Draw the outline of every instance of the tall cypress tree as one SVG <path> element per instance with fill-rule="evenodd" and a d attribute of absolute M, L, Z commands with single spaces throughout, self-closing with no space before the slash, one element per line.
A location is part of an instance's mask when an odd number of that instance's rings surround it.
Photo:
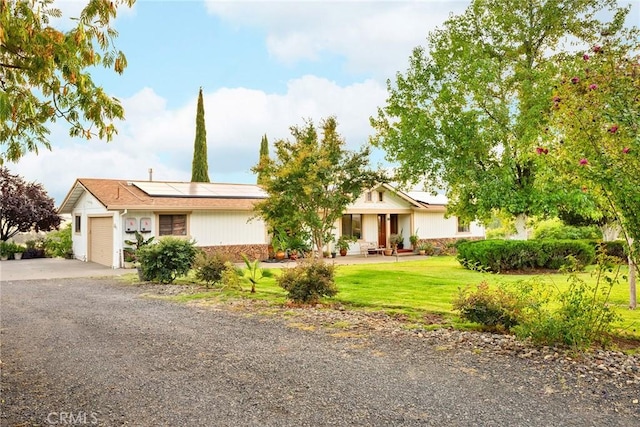
<path fill-rule="evenodd" d="M 203 101 L 202 88 L 200 88 L 197 106 L 196 125 L 196 133 L 194 147 L 194 152 L 192 164 L 192 175 L 191 182 L 210 182 L 208 174 L 207 149 L 206 133 Z"/>
<path fill-rule="evenodd" d="M 263 165 L 264 163 L 268 162 L 269 158 L 269 151 L 268 142 L 266 134 L 262 136 L 259 159 L 259 165 Z M 257 182 L 260 186 L 263 182 L 265 178 L 264 173 L 261 167 L 258 172 Z"/>

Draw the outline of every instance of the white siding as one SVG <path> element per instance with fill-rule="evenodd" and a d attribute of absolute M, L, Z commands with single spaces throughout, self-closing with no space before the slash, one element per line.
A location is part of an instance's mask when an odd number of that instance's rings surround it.
<path fill-rule="evenodd" d="M 442 238 L 484 237 L 484 228 L 475 222 L 470 225 L 470 232 L 459 233 L 457 217 L 453 216 L 445 219 L 444 213 L 428 212 L 415 212 L 415 226 L 418 231 L 418 236 L 423 239 Z"/>
<path fill-rule="evenodd" d="M 352 205 L 348 206 L 347 211 L 355 213 L 362 211 L 373 210 L 378 211 L 381 213 L 402 210 L 406 211 L 409 207 L 409 203 L 386 189 L 383 192 L 383 200 L 381 203 L 378 199 L 378 192 L 373 190 L 372 199 L 370 202 L 366 201 L 366 192 L 361 195 Z"/>
<path fill-rule="evenodd" d="M 263 220 L 256 218 L 249 220 L 253 215 L 253 212 L 239 211 L 199 211 L 191 213 L 189 220 L 191 236 L 195 239 L 198 246 L 234 245 L 251 244 L 267 244 L 267 239 L 266 225 Z"/>
<path fill-rule="evenodd" d="M 123 242 L 128 241 L 136 241 L 135 233 L 129 233 L 125 232 L 125 222 L 127 218 L 132 218 L 136 220 L 136 229 L 140 231 L 140 218 L 150 218 L 151 222 L 151 232 L 142 233 L 145 240 L 158 235 L 157 234 L 156 218 L 154 212 L 150 211 L 134 211 L 129 210 L 118 212 L 118 218 L 116 222 L 117 226 L 116 232 L 118 237 L 114 241 L 114 250 L 116 251 L 119 265 L 123 265 L 124 259 L 123 249 L 126 247 L 133 247 L 133 245 L 129 245 Z"/>

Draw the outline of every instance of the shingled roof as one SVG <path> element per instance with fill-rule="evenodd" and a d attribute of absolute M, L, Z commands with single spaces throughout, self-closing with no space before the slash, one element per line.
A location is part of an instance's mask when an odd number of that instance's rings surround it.
<path fill-rule="evenodd" d="M 206 191 L 206 195 L 200 194 L 195 196 L 187 194 L 175 194 L 170 196 L 160 195 L 151 195 L 142 190 L 142 181 L 137 186 L 135 181 L 104 179 L 82 178 L 76 181 L 60 206 L 59 213 L 64 214 L 71 213 L 77 202 L 85 191 L 91 194 L 108 210 L 122 210 L 126 209 L 137 210 L 252 210 L 254 205 L 257 201 L 267 196 L 257 185 L 242 184 L 197 183 L 199 187 L 211 191 Z M 183 187 L 189 183 L 168 182 L 154 181 L 153 184 L 179 185 Z"/>

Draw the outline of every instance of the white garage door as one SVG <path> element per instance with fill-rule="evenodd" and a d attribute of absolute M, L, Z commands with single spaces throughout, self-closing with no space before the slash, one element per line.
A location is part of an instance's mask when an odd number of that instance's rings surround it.
<path fill-rule="evenodd" d="M 113 219 L 110 217 L 102 217 L 98 218 L 89 218 L 89 261 L 108 266 L 112 266 L 113 260 Z"/>

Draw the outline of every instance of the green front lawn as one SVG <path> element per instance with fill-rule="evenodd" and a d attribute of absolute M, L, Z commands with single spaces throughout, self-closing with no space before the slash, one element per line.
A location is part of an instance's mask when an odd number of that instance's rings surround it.
<path fill-rule="evenodd" d="M 458 289 L 469 285 L 474 286 L 484 280 L 491 285 L 515 283 L 535 276 L 518 274 L 500 275 L 476 272 L 465 269 L 452 257 L 430 257 L 423 260 L 393 263 L 350 265 L 338 266 L 336 280 L 339 290 L 338 295 L 330 301 L 341 302 L 344 306 L 401 313 L 417 319 L 426 314 L 433 313 L 444 315 L 448 322 L 459 323 L 452 311 L 452 301 L 458 293 Z M 285 292 L 277 286 L 273 277 L 261 281 L 257 286 L 257 294 L 246 293 L 249 287 L 245 284 L 243 292 L 226 292 L 221 295 L 220 291 L 207 292 L 186 297 L 191 300 L 201 298 L 226 298 L 238 296 L 269 300 L 278 304 L 285 303 Z M 628 311 L 628 285 L 623 279 L 613 288 L 610 301 L 618 310 L 623 319 L 618 326 L 623 331 L 640 338 L 640 310 Z M 539 276 L 543 281 L 562 290 L 567 288 L 567 275 L 559 274 L 547 274 Z M 580 275 L 586 282 L 595 283 L 595 279 L 590 273 L 593 267 Z M 278 275 L 278 269 L 274 269 L 274 273 Z M 262 266 L 268 269 L 268 263 Z"/>

